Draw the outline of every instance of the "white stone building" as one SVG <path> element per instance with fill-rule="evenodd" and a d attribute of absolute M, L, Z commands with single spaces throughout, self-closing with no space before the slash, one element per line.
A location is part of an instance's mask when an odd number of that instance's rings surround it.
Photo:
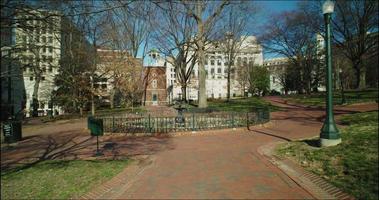
<path fill-rule="evenodd" d="M 40 80 L 38 88 L 38 115 L 46 115 L 48 111 L 55 111 L 55 114 L 62 112 L 58 107 L 53 107 L 51 102 L 52 98 L 52 92 L 55 88 L 54 79 L 58 73 L 59 63 L 61 55 L 61 18 L 58 12 L 41 10 L 34 10 L 29 12 L 33 15 L 34 20 L 27 20 L 25 25 L 16 25 L 14 32 L 14 47 L 20 50 L 13 56 L 20 61 L 23 71 L 25 91 L 25 112 L 27 117 L 30 116 L 32 105 L 32 100 L 36 82 L 36 70 L 40 70 Z M 51 15 L 48 20 L 44 19 L 46 15 Z M 29 16 L 21 15 L 23 16 L 15 16 L 24 18 Z"/>
<path fill-rule="evenodd" d="M 47 115 L 49 112 L 55 115 L 62 114 L 63 110 L 54 104 L 53 91 L 58 89 L 55 84 L 55 78 L 59 73 L 61 66 L 61 62 L 63 57 L 68 54 L 67 50 L 68 46 L 72 46 L 79 41 L 78 38 L 82 38 L 80 41 L 87 44 L 85 39 L 78 32 L 74 25 L 66 18 L 62 16 L 60 12 L 48 10 L 24 8 L 24 10 L 16 15 L 14 20 L 16 22 L 11 31 L 10 38 L 12 40 L 8 47 L 12 50 L 12 61 L 15 68 L 16 62 L 22 72 L 23 86 L 22 90 L 23 98 L 21 103 L 25 116 L 28 117 L 32 115 L 33 107 L 33 94 L 37 92 L 37 111 L 39 116 Z M 72 42 L 68 42 L 69 36 Z"/>
<path fill-rule="evenodd" d="M 264 60 L 264 62 L 263 66 L 267 68 L 270 74 L 270 91 L 275 91 L 281 93 L 279 94 L 283 94 L 285 93 L 282 82 L 283 76 L 284 73 L 288 64 L 288 59 L 284 57 L 280 57 L 278 58 L 273 58 Z"/>
<path fill-rule="evenodd" d="M 205 59 L 206 83 L 206 93 L 208 98 L 227 98 L 227 56 L 223 48 L 213 45 L 206 49 Z M 262 47 L 257 42 L 255 36 L 248 36 L 243 41 L 240 50 L 236 52 L 235 62 L 236 66 L 232 66 L 231 81 L 231 97 L 242 96 L 247 89 L 240 86 L 237 80 L 237 75 L 236 70 L 237 65 L 246 64 L 250 63 L 255 65 L 262 66 L 263 64 L 263 58 Z M 172 93 L 167 96 L 177 99 L 182 93 L 180 84 L 176 80 L 174 67 L 168 62 L 166 62 L 167 87 L 173 86 Z M 196 63 L 193 69 L 193 72 L 191 76 L 190 82 L 187 88 L 187 100 L 198 100 L 198 64 Z"/>

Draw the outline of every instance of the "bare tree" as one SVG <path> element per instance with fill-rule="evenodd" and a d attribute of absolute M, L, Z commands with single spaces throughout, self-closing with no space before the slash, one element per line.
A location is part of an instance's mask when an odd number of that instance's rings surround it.
<path fill-rule="evenodd" d="M 375 55 L 375 51 L 378 52 L 377 38 L 368 36 L 370 32 L 378 30 L 379 15 L 378 10 L 378 1 L 363 0 L 365 1 L 337 1 L 336 8 L 336 16 L 333 20 L 332 19 L 335 33 L 334 38 L 335 42 L 343 47 L 345 56 L 352 62 L 353 68 L 355 71 L 356 79 L 355 88 L 365 88 L 365 68 L 363 60 Z"/>
<path fill-rule="evenodd" d="M 207 107 L 206 84 L 206 79 L 205 62 L 205 52 L 206 44 L 210 37 L 212 30 L 224 8 L 229 4 L 229 0 L 224 0 L 220 2 L 207 2 L 203 1 L 191 2 L 185 2 L 186 11 L 189 15 L 195 19 L 197 27 L 196 39 L 195 42 L 197 50 L 197 54 L 199 71 L 199 107 L 203 108 Z M 208 12 L 207 16 L 204 12 Z"/>
<path fill-rule="evenodd" d="M 195 22 L 192 18 L 183 11 L 186 7 L 182 4 L 171 2 L 159 5 L 160 11 L 155 21 L 153 21 L 153 26 L 157 27 L 152 40 L 156 42 L 159 52 L 164 54 L 167 58 L 167 62 L 174 66 L 177 79 L 181 87 L 183 100 L 187 102 L 187 87 L 190 81 L 192 72 L 197 60 L 196 50 L 194 47 Z"/>
<path fill-rule="evenodd" d="M 302 94 L 305 90 L 309 94 L 311 91 L 313 74 L 314 70 L 319 58 L 317 54 L 316 32 L 312 29 L 309 28 L 308 20 L 304 14 L 300 12 L 293 12 L 289 13 L 287 12 L 273 17 L 270 21 L 269 25 L 265 28 L 266 31 L 260 38 L 261 43 L 267 51 L 279 54 L 284 56 L 288 59 L 290 66 L 296 68 L 296 70 L 291 70 L 292 72 L 297 73 L 297 88 L 298 92 Z M 315 75 L 320 75 L 319 73 Z"/>
<path fill-rule="evenodd" d="M 256 14 L 257 8 L 254 2 L 248 1 L 232 1 L 229 6 L 225 8 L 220 20 L 223 28 L 223 36 L 220 43 L 227 60 L 227 101 L 231 100 L 230 99 L 231 81 L 231 76 L 232 68 L 234 65 L 236 56 L 240 51 L 244 42 L 247 37 L 244 37 L 250 34 L 248 30 L 248 24 L 255 14 Z"/>
<path fill-rule="evenodd" d="M 136 1 L 132 2 L 126 6 L 121 6 L 125 3 L 122 1 L 112 1 L 103 3 L 108 7 L 117 7 L 116 9 L 112 9 L 113 19 L 115 25 L 114 29 L 119 41 L 120 48 L 128 51 L 129 55 L 136 58 L 141 51 L 143 60 L 146 55 L 147 51 L 148 39 L 152 30 L 151 21 L 154 17 L 155 12 L 153 9 L 153 4 L 147 1 Z"/>
<path fill-rule="evenodd" d="M 350 61 L 355 72 L 355 81 L 354 88 L 364 88 L 366 83 L 365 84 L 366 67 L 364 61 L 373 58 L 378 55 L 378 35 L 374 33 L 377 32 L 379 24 L 378 1 L 366 0 L 350 0 L 352 1 L 336 0 L 335 13 L 332 19 L 333 35 L 333 41 L 339 47 L 336 51 L 341 51 Z M 302 9 L 304 13 L 311 17 L 307 18 L 312 22 L 314 29 L 322 33 L 324 32 L 322 19 L 323 19 L 321 12 L 321 2 L 311 2 L 306 4 L 302 4 Z"/>

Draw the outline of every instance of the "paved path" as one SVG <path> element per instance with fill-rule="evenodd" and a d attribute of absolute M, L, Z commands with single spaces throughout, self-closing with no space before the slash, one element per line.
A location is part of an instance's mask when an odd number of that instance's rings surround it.
<path fill-rule="evenodd" d="M 235 130 L 211 131 L 209 135 L 196 136 L 196 134 L 171 138 L 171 148 L 155 153 L 152 164 L 137 176 L 125 182 L 114 186 L 117 192 L 110 192 L 98 196 L 98 198 L 169 199 L 233 199 L 237 198 L 260 199 L 304 199 L 314 198 L 311 194 L 297 184 L 258 152 L 259 147 L 275 141 L 288 141 L 301 138 L 317 136 L 322 125 L 324 111 L 319 109 L 287 104 L 279 97 L 270 97 L 266 99 L 278 106 L 282 107 L 283 111 L 273 113 L 269 127 L 252 127 L 252 131 L 241 129 Z M 377 104 L 355 106 L 348 108 L 337 108 L 337 114 L 351 113 L 360 110 L 377 110 Z"/>
<path fill-rule="evenodd" d="M 148 198 L 175 199 L 183 198 L 190 199 L 223 199 L 237 198 L 260 199 L 296 199 L 313 198 L 313 196 L 293 181 L 284 173 L 259 153 L 259 147 L 277 141 L 287 141 L 307 137 L 317 136 L 322 124 L 324 113 L 321 109 L 285 104 L 280 97 L 270 97 L 266 99 L 283 108 L 283 111 L 272 113 L 272 120 L 267 127 L 252 127 L 252 132 L 245 129 L 212 131 L 207 134 L 199 133 L 188 136 L 170 137 L 139 137 L 105 136 L 101 138 L 101 144 L 106 158 L 115 159 L 122 157 L 135 157 L 141 155 L 149 155 L 151 161 L 130 178 L 126 179 L 114 185 L 105 193 L 98 194 L 96 198 L 131 198 L 144 199 Z M 1 149 L 1 168 L 5 169 L 28 163 L 34 164 L 44 160 L 53 159 L 84 159 L 91 158 L 95 151 L 96 140 L 85 131 L 86 124 L 79 120 L 73 124 L 56 124 L 47 128 L 30 131 L 31 136 L 10 149 Z M 378 110 L 378 104 L 370 104 L 345 107 L 336 107 L 336 114 L 352 113 L 361 110 Z"/>

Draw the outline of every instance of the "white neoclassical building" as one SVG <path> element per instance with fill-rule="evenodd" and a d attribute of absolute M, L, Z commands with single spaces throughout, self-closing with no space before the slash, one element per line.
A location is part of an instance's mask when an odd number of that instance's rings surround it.
<path fill-rule="evenodd" d="M 206 79 L 206 93 L 208 98 L 227 98 L 227 56 L 224 49 L 220 46 L 213 45 L 206 49 L 205 61 Z M 237 66 L 244 64 L 252 64 L 262 66 L 263 64 L 263 58 L 262 47 L 257 42 L 256 37 L 252 36 L 247 36 L 242 42 L 241 47 L 236 53 L 235 62 L 235 66 L 232 66 L 231 81 L 231 97 L 242 96 L 247 88 L 242 88 L 237 80 Z M 168 95 L 169 98 L 178 99 L 182 92 L 180 84 L 176 81 L 175 68 L 168 62 L 166 62 L 166 67 L 167 87 L 173 87 L 172 91 Z M 196 63 L 193 69 L 193 72 L 191 76 L 190 82 L 187 88 L 187 98 L 190 100 L 198 100 L 198 64 Z"/>
<path fill-rule="evenodd" d="M 15 16 L 17 22 L 17 18 L 28 19 L 26 20 L 19 20 L 23 23 L 16 23 L 11 34 L 12 41 L 9 48 L 16 50 L 12 55 L 13 61 L 18 63 L 22 72 L 23 82 L 23 99 L 21 104 L 25 106 L 24 111 L 26 118 L 30 116 L 33 109 L 33 94 L 37 94 L 37 98 L 38 102 L 37 106 L 38 115 L 47 115 L 49 111 L 53 114 L 59 114 L 64 113 L 62 109 L 53 103 L 53 91 L 57 89 L 55 82 L 55 78 L 59 73 L 62 64 L 61 62 L 63 57 L 68 54 L 67 50 L 69 46 L 74 46 L 77 42 L 79 37 L 83 38 L 77 31 L 75 27 L 70 20 L 64 17 L 61 13 L 57 11 L 38 9 L 24 8 L 29 12 L 21 12 Z M 86 41 L 85 38 L 79 41 Z M 70 40 L 74 42 L 68 42 Z M 74 57 L 79 55 L 73 55 Z"/>
<path fill-rule="evenodd" d="M 15 16 L 20 18 L 31 17 L 35 20 L 28 20 L 26 25 L 17 25 L 13 32 L 14 42 L 13 44 L 15 48 L 20 49 L 14 56 L 18 61 L 19 59 L 23 72 L 23 78 L 25 90 L 25 106 L 26 116 L 29 116 L 31 111 L 33 94 L 36 89 L 38 90 L 38 109 L 39 115 L 46 115 L 48 110 L 52 111 L 55 109 L 58 113 L 62 111 L 58 108 L 53 108 L 51 100 L 52 98 L 52 92 L 55 86 L 54 81 L 55 76 L 58 74 L 59 63 L 61 55 L 61 18 L 59 12 L 42 10 L 31 10 L 28 17 L 24 14 Z M 38 89 L 36 87 L 36 73 L 40 74 Z M 46 15 L 52 15 L 48 20 L 44 20 Z"/>
<path fill-rule="evenodd" d="M 279 94 L 283 94 L 285 93 L 284 88 L 282 83 L 283 81 L 283 76 L 288 65 L 288 58 L 282 57 L 277 58 L 265 59 L 264 62 L 263 66 L 267 68 L 270 74 L 270 91 L 275 91 L 281 93 Z"/>

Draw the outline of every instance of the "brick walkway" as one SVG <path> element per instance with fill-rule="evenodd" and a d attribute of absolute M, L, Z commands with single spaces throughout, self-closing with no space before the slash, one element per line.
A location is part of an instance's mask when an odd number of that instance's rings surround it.
<path fill-rule="evenodd" d="M 265 127 L 260 126 L 254 127 L 249 132 L 245 129 L 210 131 L 206 133 L 196 133 L 185 136 L 171 137 L 141 137 L 105 136 L 101 138 L 101 144 L 105 155 L 104 159 L 116 159 L 120 157 L 132 157 L 147 155 L 149 161 L 128 167 L 119 175 L 105 184 L 101 191 L 98 187 L 82 198 L 123 198 L 146 199 L 150 198 L 171 199 L 227 199 L 234 198 L 261 199 L 302 199 L 317 198 L 310 189 L 302 186 L 270 161 L 268 157 L 262 155 L 262 146 L 275 142 L 286 141 L 318 135 L 322 124 L 324 111 L 319 109 L 287 104 L 279 97 L 270 97 L 266 99 L 283 108 L 283 111 L 272 113 L 272 121 Z M 95 149 L 95 140 L 81 127 L 75 130 L 65 130 L 50 128 L 51 134 L 41 135 L 34 135 L 18 144 L 13 148 L 1 151 L 1 168 L 5 169 L 24 163 L 34 163 L 48 159 L 91 159 Z M 378 104 L 363 104 L 361 105 L 335 108 L 337 114 L 353 113 L 359 111 L 378 110 Z"/>
<path fill-rule="evenodd" d="M 258 199 L 307 199 L 332 197 L 310 183 L 306 187 L 299 184 L 300 180 L 296 181 L 271 162 L 261 151 L 261 147 L 274 142 L 287 141 L 308 137 L 318 136 L 323 120 L 324 111 L 317 108 L 308 108 L 303 106 L 291 105 L 286 104 L 281 98 L 269 96 L 268 100 L 284 109 L 283 111 L 273 113 L 272 120 L 268 126 L 262 126 L 252 127 L 252 132 L 243 129 L 212 131 L 200 135 L 195 133 L 188 136 L 174 137 L 170 139 L 171 148 L 157 153 L 151 156 L 153 161 L 149 167 L 141 167 L 142 173 L 125 181 L 117 182 L 110 191 L 90 197 L 102 199 L 110 198 L 115 199 L 119 198 L 124 199 L 233 199 L 237 198 Z M 336 114 L 344 114 L 378 109 L 377 104 L 362 105 L 336 108 Z"/>

